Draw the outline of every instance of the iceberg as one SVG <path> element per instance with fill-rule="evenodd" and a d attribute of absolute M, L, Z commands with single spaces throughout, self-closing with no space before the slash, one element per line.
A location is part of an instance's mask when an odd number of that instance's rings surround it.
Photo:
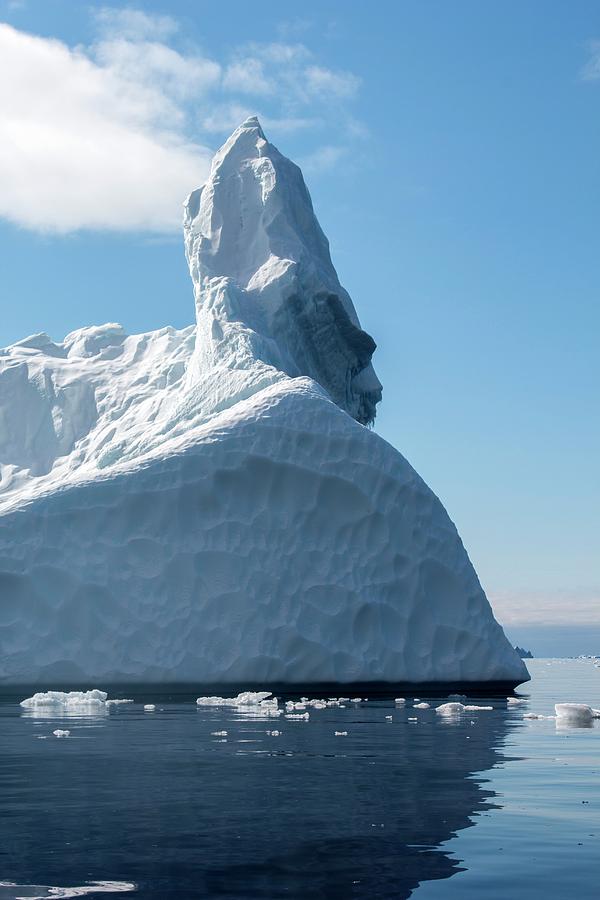
<path fill-rule="evenodd" d="M 496 620 L 456 529 L 442 505 L 404 457 L 371 429 L 383 390 L 371 363 L 376 342 L 362 329 L 352 301 L 340 283 L 300 169 L 268 142 L 256 118 L 247 119 L 216 154 L 206 185 L 190 194 L 184 206 L 185 250 L 194 290 L 196 322 L 188 327 L 128 336 L 118 323 L 80 328 L 58 343 L 42 332 L 0 350 L 0 682 L 43 685 L 80 683 L 189 682 L 205 685 L 273 686 L 277 684 L 439 684 L 492 683 L 511 688 L 530 676 Z"/>

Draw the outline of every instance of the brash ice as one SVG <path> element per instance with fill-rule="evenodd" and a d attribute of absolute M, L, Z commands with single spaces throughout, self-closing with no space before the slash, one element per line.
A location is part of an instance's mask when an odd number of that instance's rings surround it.
<path fill-rule="evenodd" d="M 86 327 L 55 343 L 47 334 L 32 335 L 0 352 L 0 682 L 146 681 L 222 683 L 401 682 L 522 682 L 529 674 L 497 623 L 456 530 L 440 502 L 403 457 L 366 426 L 373 422 L 382 390 L 371 363 L 375 342 L 362 330 L 351 299 L 340 284 L 300 170 L 267 141 L 255 117 L 243 122 L 215 156 L 208 182 L 189 196 L 184 213 L 185 247 L 195 294 L 196 326 L 128 336 L 118 324 Z"/>

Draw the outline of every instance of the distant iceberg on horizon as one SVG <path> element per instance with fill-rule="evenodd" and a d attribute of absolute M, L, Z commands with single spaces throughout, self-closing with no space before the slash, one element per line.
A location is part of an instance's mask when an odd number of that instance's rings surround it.
<path fill-rule="evenodd" d="M 512 686 L 529 679 L 528 671 L 496 620 L 457 532 L 441 503 L 400 453 L 371 430 L 382 389 L 371 363 L 375 342 L 362 328 L 351 300 L 339 281 L 300 170 L 267 141 L 256 118 L 246 120 L 216 154 L 205 186 L 189 194 L 184 213 L 185 250 L 194 287 L 196 325 L 129 336 L 118 323 L 81 328 L 58 342 L 37 333 L 0 351 L 0 685 L 147 682 L 218 684 L 405 683 L 494 683 Z"/>

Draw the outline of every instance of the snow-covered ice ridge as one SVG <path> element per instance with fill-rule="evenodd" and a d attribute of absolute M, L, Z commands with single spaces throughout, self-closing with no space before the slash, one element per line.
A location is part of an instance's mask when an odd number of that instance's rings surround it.
<path fill-rule="evenodd" d="M 350 298 L 340 285 L 300 171 L 266 140 L 257 119 L 244 121 L 216 155 L 208 182 L 187 199 L 184 216 L 185 245 L 196 302 L 196 325 L 128 337 L 118 324 L 82 328 L 58 343 L 39 333 L 0 351 L 0 682 L 49 684 L 79 680 L 224 683 L 401 682 L 523 682 L 529 674 L 496 621 L 455 528 L 436 496 L 398 452 L 365 426 L 373 421 L 382 389 L 370 363 L 375 343 L 362 329 Z"/>

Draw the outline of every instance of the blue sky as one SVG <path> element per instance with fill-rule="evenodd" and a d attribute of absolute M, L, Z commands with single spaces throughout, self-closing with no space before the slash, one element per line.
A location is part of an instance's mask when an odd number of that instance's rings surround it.
<path fill-rule="evenodd" d="M 600 652 L 599 385 L 600 8 L 596 2 L 381 2 L 377 4 L 334 2 L 276 3 L 140 2 L 131 7 L 46 0 L 0 0 L 0 122 L 0 346 L 42 329 L 57 339 L 80 325 L 120 320 L 130 333 L 192 322 L 193 304 L 178 222 L 184 194 L 202 182 L 211 153 L 245 114 L 258 112 L 269 138 L 302 165 L 341 280 L 352 295 L 363 324 L 379 344 L 373 361 L 385 389 L 375 429 L 403 452 L 447 505 L 500 619 L 516 641 L 524 634 L 539 652 L 561 652 L 561 626 L 570 626 L 569 652 Z"/>

